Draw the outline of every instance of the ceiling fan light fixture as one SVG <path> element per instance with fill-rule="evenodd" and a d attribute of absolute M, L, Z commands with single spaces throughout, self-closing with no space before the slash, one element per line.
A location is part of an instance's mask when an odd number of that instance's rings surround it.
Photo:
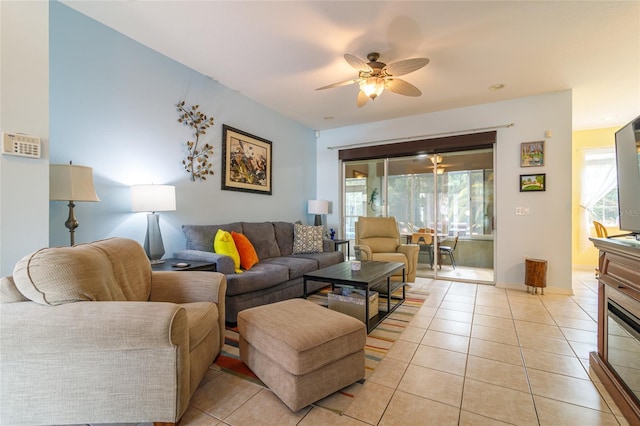
<path fill-rule="evenodd" d="M 381 94 L 385 87 L 385 79 L 378 77 L 368 77 L 370 78 L 363 79 L 360 83 L 360 88 L 367 96 L 373 100 Z"/>
<path fill-rule="evenodd" d="M 431 159 L 432 164 L 437 165 L 441 164 L 443 160 L 443 158 L 442 156 L 438 154 L 435 154 L 429 157 L 430 161 Z"/>

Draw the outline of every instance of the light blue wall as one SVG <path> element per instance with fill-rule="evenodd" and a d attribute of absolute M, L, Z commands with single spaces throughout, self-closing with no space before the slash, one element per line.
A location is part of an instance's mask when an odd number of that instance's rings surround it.
<path fill-rule="evenodd" d="M 92 167 L 100 203 L 77 203 L 76 212 L 80 225 L 76 232 L 76 244 L 118 235 L 143 242 L 146 225 L 145 213 L 131 213 L 129 185 L 145 183 L 176 185 L 177 211 L 161 213 L 161 227 L 167 255 L 184 248 L 185 242 L 180 228 L 182 224 L 219 224 L 235 221 L 301 220 L 308 224 L 312 219 L 306 212 L 306 200 L 316 198 L 316 152 L 314 131 L 265 107 L 201 74 L 182 65 L 57 2 L 52 2 L 50 12 L 50 164 L 69 163 Z M 221 190 L 221 148 L 223 123 L 271 141 L 273 149 L 273 196 Z M 192 182 L 181 163 L 185 153 L 185 142 L 193 137 L 190 129 L 177 122 L 179 116 L 174 104 L 184 99 L 188 105 L 199 104 L 202 111 L 216 120 L 203 140 L 214 146 L 214 174 L 204 182 Z M 68 211 L 65 202 L 50 202 L 50 246 L 69 245 L 69 236 L 64 224 Z M 234 58 L 219 58 L 227 62 Z"/>

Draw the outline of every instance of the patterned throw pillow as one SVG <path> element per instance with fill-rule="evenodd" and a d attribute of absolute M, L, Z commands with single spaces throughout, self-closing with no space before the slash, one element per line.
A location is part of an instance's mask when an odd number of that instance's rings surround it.
<path fill-rule="evenodd" d="M 248 238 L 243 234 L 232 231 L 231 234 L 240 257 L 240 264 L 243 269 L 248 270 L 254 265 L 259 262 L 258 256 L 254 247 Z"/>
<path fill-rule="evenodd" d="M 240 257 L 238 251 L 236 247 L 233 239 L 230 233 L 221 229 L 218 229 L 214 241 L 214 249 L 215 253 L 221 254 L 229 256 L 233 259 L 236 273 L 242 273 L 240 266 Z"/>
<path fill-rule="evenodd" d="M 323 226 L 311 226 L 296 224 L 294 224 L 294 235 L 293 254 L 318 253 L 323 252 Z"/>

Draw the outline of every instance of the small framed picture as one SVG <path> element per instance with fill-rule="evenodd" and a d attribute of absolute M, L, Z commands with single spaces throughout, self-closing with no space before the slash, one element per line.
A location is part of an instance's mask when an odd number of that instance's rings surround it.
<path fill-rule="evenodd" d="M 544 149 L 545 141 L 536 141 L 534 142 L 527 142 L 521 143 L 521 147 L 520 164 L 521 167 L 544 166 L 545 160 L 545 156 Z"/>
<path fill-rule="evenodd" d="M 546 174 L 527 174 L 525 175 L 520 175 L 520 192 L 527 192 L 546 191 Z"/>

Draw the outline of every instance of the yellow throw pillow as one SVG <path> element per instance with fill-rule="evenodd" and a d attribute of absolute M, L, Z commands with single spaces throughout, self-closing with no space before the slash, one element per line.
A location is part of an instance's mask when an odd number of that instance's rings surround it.
<path fill-rule="evenodd" d="M 214 239 L 214 250 L 216 253 L 225 255 L 229 256 L 233 259 L 236 273 L 242 273 L 242 270 L 240 268 L 240 258 L 239 253 L 236 247 L 233 239 L 230 233 L 219 228 Z"/>

